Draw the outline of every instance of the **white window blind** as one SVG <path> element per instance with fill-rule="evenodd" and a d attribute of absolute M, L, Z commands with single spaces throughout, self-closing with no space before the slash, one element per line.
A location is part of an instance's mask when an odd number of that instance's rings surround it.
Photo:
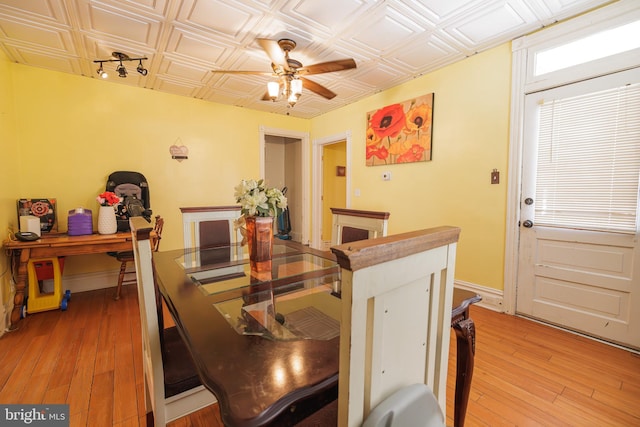
<path fill-rule="evenodd" d="M 640 159 L 640 83 L 574 97 L 547 101 L 543 102 L 540 109 L 538 161 L 536 180 L 536 199 L 535 224 L 591 230 L 636 233 L 637 219 Z"/>

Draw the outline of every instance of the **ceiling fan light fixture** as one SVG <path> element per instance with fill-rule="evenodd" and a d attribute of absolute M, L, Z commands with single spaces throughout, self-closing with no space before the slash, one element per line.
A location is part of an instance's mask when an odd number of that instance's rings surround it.
<path fill-rule="evenodd" d="M 289 97 L 288 95 L 287 101 L 290 107 L 293 107 L 297 102 L 299 97 L 296 93 L 292 92 L 290 92 Z"/>
<path fill-rule="evenodd" d="M 278 98 L 280 86 L 278 82 L 273 81 L 269 81 L 267 85 L 268 93 L 272 101 L 274 101 Z"/>
<path fill-rule="evenodd" d="M 296 97 L 302 94 L 302 90 L 303 86 L 302 80 L 298 79 L 292 79 L 291 82 L 291 92 L 296 95 Z"/>

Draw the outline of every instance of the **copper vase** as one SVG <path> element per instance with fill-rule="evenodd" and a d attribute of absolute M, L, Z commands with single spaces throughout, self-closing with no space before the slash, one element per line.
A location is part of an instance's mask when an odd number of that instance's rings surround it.
<path fill-rule="evenodd" d="M 260 217 L 250 216 L 245 218 L 246 224 L 246 228 L 249 251 L 250 265 L 252 272 L 261 273 L 271 272 L 272 264 L 271 262 L 273 254 L 273 241 L 274 237 L 273 230 L 274 217 Z"/>

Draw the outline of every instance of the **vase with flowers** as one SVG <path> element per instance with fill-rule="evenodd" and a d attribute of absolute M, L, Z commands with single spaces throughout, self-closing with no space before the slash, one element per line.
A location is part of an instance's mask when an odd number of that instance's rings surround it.
<path fill-rule="evenodd" d="M 117 221 L 115 213 L 115 207 L 113 207 L 122 201 L 114 192 L 105 191 L 99 195 L 96 199 L 100 205 L 100 208 L 98 214 L 98 234 L 114 234 L 117 230 Z"/>
<path fill-rule="evenodd" d="M 274 218 L 281 214 L 287 207 L 287 199 L 279 188 L 267 188 L 262 179 L 258 180 L 251 179 L 241 181 L 239 185 L 235 187 L 235 199 L 241 206 L 241 217 L 236 223 L 244 237 L 243 241 L 248 243 L 251 270 L 259 273 L 271 271 L 271 261 L 273 253 L 273 243 L 274 233 L 273 226 Z"/>

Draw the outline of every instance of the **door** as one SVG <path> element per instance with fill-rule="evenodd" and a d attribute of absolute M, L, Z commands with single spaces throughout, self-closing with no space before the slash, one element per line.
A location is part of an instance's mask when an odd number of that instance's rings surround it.
<path fill-rule="evenodd" d="M 640 261 L 638 245 L 638 171 L 640 164 L 640 70 L 636 69 L 528 95 L 525 102 L 525 114 L 519 255 L 516 304 L 516 312 L 609 341 L 640 349 Z"/>

